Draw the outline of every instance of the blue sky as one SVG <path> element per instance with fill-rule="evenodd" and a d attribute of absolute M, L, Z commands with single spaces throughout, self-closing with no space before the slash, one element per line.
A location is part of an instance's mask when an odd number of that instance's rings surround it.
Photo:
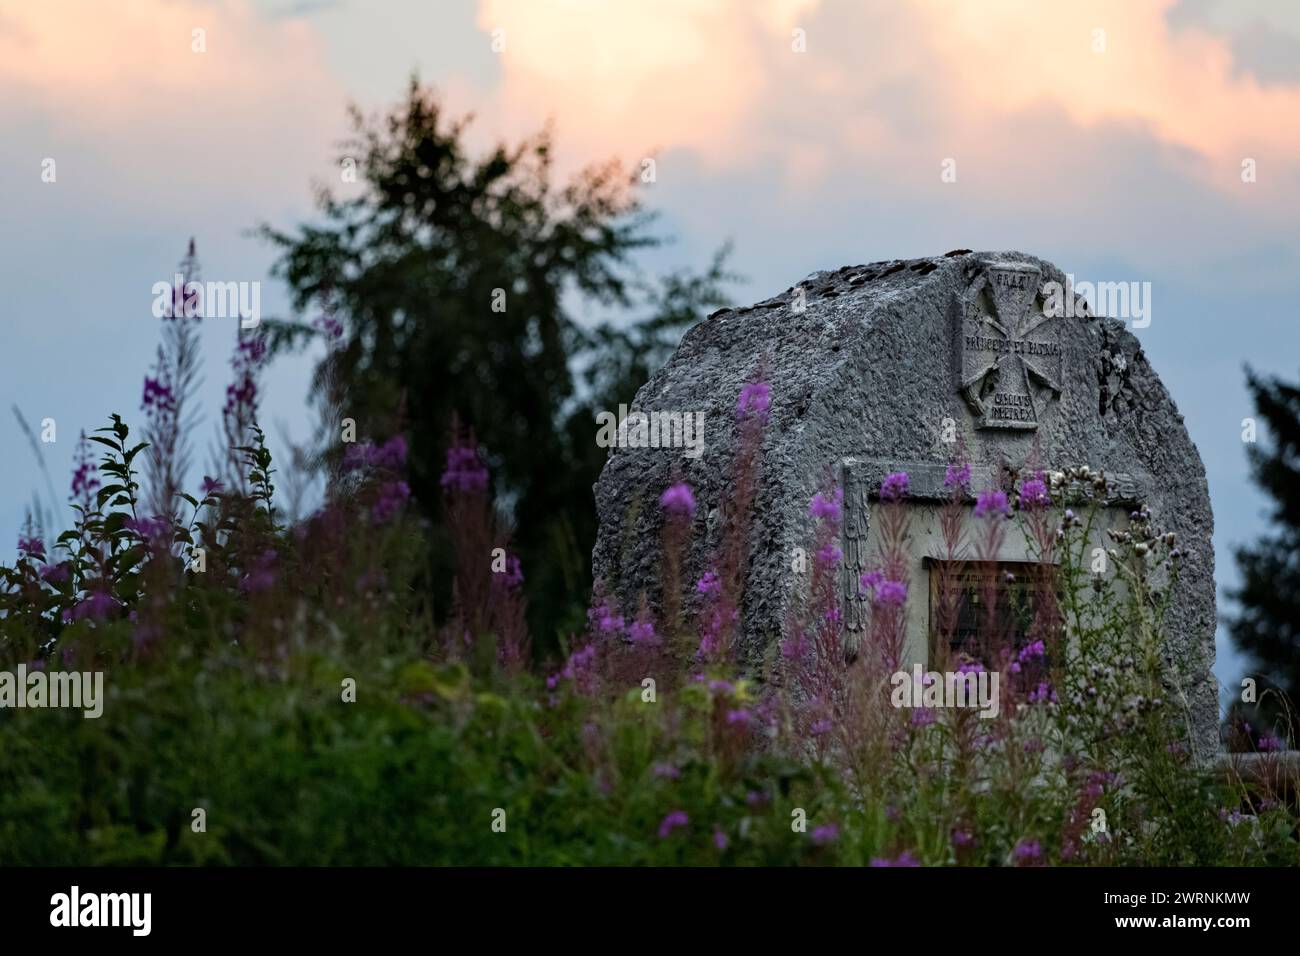
<path fill-rule="evenodd" d="M 194 235 L 206 279 L 262 282 L 263 314 L 285 314 L 286 293 L 268 274 L 273 252 L 247 232 L 261 220 L 288 227 L 310 217 L 313 183 L 338 183 L 334 145 L 347 134 L 346 103 L 377 110 L 399 97 L 412 70 L 439 88 L 453 111 L 475 111 L 474 141 L 483 145 L 554 123 L 561 173 L 614 156 L 632 164 L 654 155 L 658 178 L 644 196 L 679 240 L 646 262 L 651 268 L 701 264 L 723 241 L 734 240 L 739 302 L 776 293 L 815 269 L 961 248 L 1020 249 L 1048 258 L 1080 279 L 1152 282 L 1152 325 L 1136 332 L 1183 413 L 1206 465 L 1215 512 L 1219 587 L 1234 583 L 1232 548 L 1266 531 L 1265 502 L 1249 482 L 1240 423 L 1251 411 L 1243 386 L 1243 365 L 1295 378 L 1300 372 L 1300 14 L 1277 4 L 1204 0 L 1062 4 L 992 0 L 984 4 L 853 2 L 829 0 L 670 0 L 650 5 L 610 0 L 263 0 L 183 0 L 113 4 L 51 0 L 37 4 L 0 3 L 0 199 L 1 414 L 0 541 L 15 542 L 26 504 L 43 482 L 8 406 L 16 403 L 30 423 L 55 418 L 59 440 L 44 448 L 59 496 L 64 496 L 78 430 L 99 427 L 113 409 L 139 422 L 141 384 L 158 337 L 150 287 L 168 278 Z M 307 435 L 310 356 L 277 364 L 266 377 L 263 418 L 271 434 Z M 204 435 L 215 435 L 234 326 L 205 322 Z M 1220 638 L 1220 679 L 1235 679 L 1242 664 Z M 957 182 L 940 182 L 941 161 L 956 160 Z M 41 181 L 42 161 L 56 160 L 56 182 Z M 1242 182 L 1241 162 L 1255 160 L 1256 181 Z"/>

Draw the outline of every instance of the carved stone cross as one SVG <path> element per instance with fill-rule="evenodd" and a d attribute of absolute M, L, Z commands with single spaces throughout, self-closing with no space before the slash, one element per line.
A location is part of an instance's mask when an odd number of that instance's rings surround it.
<path fill-rule="evenodd" d="M 1023 430 L 1036 429 L 1046 404 L 1060 396 L 1063 350 L 1057 336 L 1059 320 L 1036 307 L 1041 287 L 1041 273 L 1036 266 L 1017 263 L 990 263 L 969 287 L 964 306 L 958 342 L 961 393 L 978 418 L 977 427 Z"/>

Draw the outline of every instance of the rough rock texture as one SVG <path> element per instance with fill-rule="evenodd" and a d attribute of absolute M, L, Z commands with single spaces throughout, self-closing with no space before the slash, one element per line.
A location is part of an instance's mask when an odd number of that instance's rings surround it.
<path fill-rule="evenodd" d="M 945 420 L 959 432 L 978 475 L 1024 466 L 1037 437 L 1041 464 L 1053 470 L 1083 464 L 1129 477 L 1153 511 L 1157 525 L 1177 532 L 1184 557 L 1165 655 L 1197 679 L 1183 682 L 1197 751 L 1203 755 L 1217 749 L 1217 685 L 1213 677 L 1215 613 L 1211 512 L 1204 469 L 1175 404 L 1148 363 L 1137 338 L 1119 321 L 1089 316 L 1081 299 L 1070 316 L 1045 317 L 1043 283 L 1067 281 L 1055 266 L 1027 254 L 956 251 L 935 258 L 882 262 L 813 274 L 788 291 L 747 308 L 719 311 L 687 332 L 671 360 L 639 391 L 633 409 L 705 413 L 704 453 L 693 459 L 669 448 L 613 448 L 595 490 L 601 530 L 593 556 L 595 576 L 630 610 L 643 592 L 656 605 L 661 514 L 656 498 L 677 477 L 692 484 L 698 502 L 689 572 L 704 571 L 717 544 L 718 511 L 735 453 L 737 395 L 762 365 L 773 398 L 761 456 L 762 480 L 754 511 L 741 652 L 746 663 L 756 663 L 780 632 L 803 579 L 789 571 L 791 550 L 812 540 L 807 502 L 831 475 L 842 482 L 846 459 L 874 462 L 878 471 L 893 461 L 932 472 L 950 461 L 953 446 L 944 440 Z"/>

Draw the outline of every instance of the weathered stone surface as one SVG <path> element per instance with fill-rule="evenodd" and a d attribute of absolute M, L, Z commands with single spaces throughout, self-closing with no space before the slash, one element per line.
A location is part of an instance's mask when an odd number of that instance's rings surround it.
<path fill-rule="evenodd" d="M 741 650 L 745 662 L 756 663 L 779 633 L 804 580 L 789 570 L 792 548 L 809 546 L 812 530 L 806 504 L 831 475 L 844 482 L 846 463 L 869 483 L 894 467 L 912 472 L 916 497 L 940 481 L 954 446 L 944 441 L 945 419 L 955 426 L 975 470 L 976 489 L 1004 466 L 1022 469 L 1038 442 L 1039 465 L 1053 470 L 1083 464 L 1121 478 L 1120 501 L 1141 495 L 1160 526 L 1177 532 L 1185 556 L 1171 614 L 1167 656 L 1196 678 L 1183 686 L 1194 742 L 1203 755 L 1217 748 L 1217 686 L 1213 677 L 1215 612 L 1211 512 L 1204 469 L 1175 404 L 1144 357 L 1140 342 L 1119 321 L 1083 315 L 1045 316 L 1042 284 L 1067 280 L 1052 264 L 1022 253 L 974 253 L 963 250 L 935 258 L 884 262 L 812 274 L 796 287 L 751 307 L 718 312 L 688 331 L 671 360 L 637 394 L 635 410 L 705 413 L 704 453 L 695 459 L 669 448 L 614 448 L 595 489 L 601 529 L 593 558 L 595 575 L 630 609 L 642 592 L 657 601 L 660 515 L 656 497 L 677 477 L 690 482 L 699 501 L 690 571 L 702 572 L 717 545 L 718 512 L 736 450 L 736 396 L 762 365 L 773 398 L 761 458 L 763 476 L 754 514 Z"/>

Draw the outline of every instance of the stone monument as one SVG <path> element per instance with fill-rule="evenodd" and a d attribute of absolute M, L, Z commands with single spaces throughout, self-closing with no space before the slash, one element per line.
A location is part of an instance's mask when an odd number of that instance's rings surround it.
<path fill-rule="evenodd" d="M 1111 478 L 1114 511 L 1121 522 L 1131 500 L 1146 501 L 1161 527 L 1176 532 L 1183 558 L 1169 617 L 1165 657 L 1191 678 L 1183 688 L 1196 752 L 1203 757 L 1217 751 L 1217 684 L 1213 676 L 1215 616 L 1211 510 L 1203 465 L 1173 401 L 1123 322 L 1092 315 L 1058 268 L 1029 254 L 955 251 L 939 257 L 881 262 L 815 273 L 785 292 L 746 308 L 720 310 L 688 331 L 670 361 L 641 388 L 632 407 L 641 413 L 694 414 L 703 424 L 703 449 L 692 456 L 667 447 L 614 447 L 595 488 L 600 530 L 593 558 L 595 576 L 627 608 L 643 593 L 656 597 L 661 516 L 656 497 L 675 479 L 690 483 L 700 504 L 690 558 L 692 572 L 703 570 L 717 539 L 718 513 L 738 438 L 735 403 L 742 387 L 761 370 L 772 397 L 761 454 L 762 479 L 754 505 L 740 643 L 741 662 L 755 665 L 780 634 L 802 584 L 790 570 L 789 553 L 812 540 L 808 502 L 832 473 L 844 492 L 842 615 L 849 635 L 861 628 L 864 609 L 856 578 L 870 546 L 873 500 L 886 473 L 909 472 L 909 500 L 918 510 L 911 594 L 924 594 L 934 517 L 956 439 L 972 465 L 974 488 L 988 487 L 1008 468 L 1022 470 L 1031 459 L 1047 470 L 1086 464 Z M 923 606 L 910 614 L 908 649 L 912 658 L 924 663 L 928 624 Z M 1024 559 L 1010 535 L 1002 561 Z M 1068 308 L 1048 307 L 1052 295 L 1066 289 Z"/>

